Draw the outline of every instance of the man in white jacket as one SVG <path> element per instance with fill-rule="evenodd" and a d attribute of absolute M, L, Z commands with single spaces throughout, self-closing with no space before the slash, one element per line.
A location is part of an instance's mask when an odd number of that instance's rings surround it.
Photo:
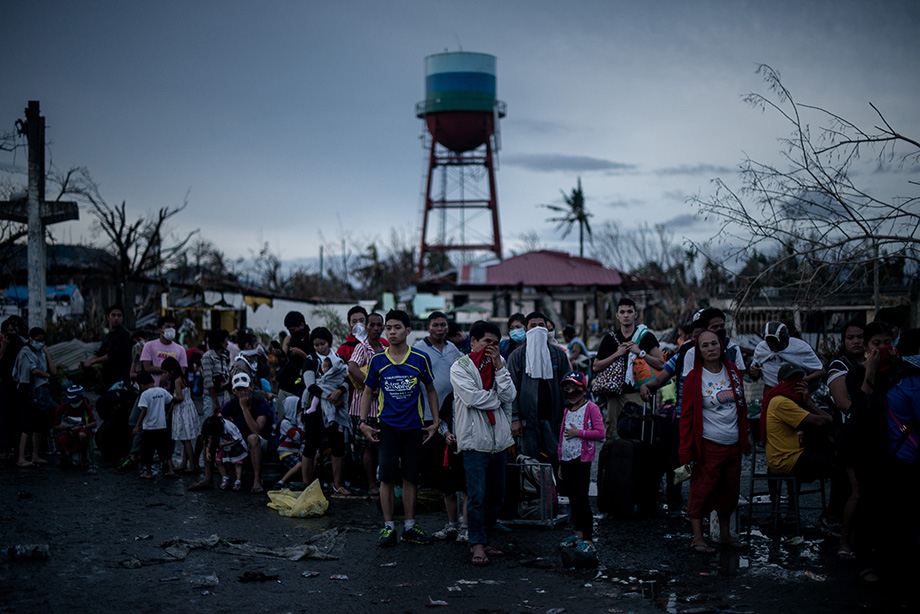
<path fill-rule="evenodd" d="M 467 483 L 469 540 L 473 565 L 485 565 L 489 563 L 488 554 L 496 555 L 501 553 L 488 545 L 489 533 L 497 521 L 498 513 L 503 504 L 507 458 L 506 451 L 513 443 L 511 431 L 511 407 L 516 391 L 508 371 L 504 366 L 498 348 L 500 332 L 496 325 L 485 321 L 478 321 L 470 328 L 470 354 L 457 360 L 450 369 L 450 378 L 454 393 L 454 428 L 458 449 L 463 455 Z"/>

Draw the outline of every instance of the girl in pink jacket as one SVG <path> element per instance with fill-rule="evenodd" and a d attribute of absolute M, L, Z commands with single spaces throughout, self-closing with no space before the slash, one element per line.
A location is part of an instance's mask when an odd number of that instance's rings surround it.
<path fill-rule="evenodd" d="M 560 461 L 559 475 L 569 494 L 572 522 L 576 533 L 562 542 L 562 547 L 574 547 L 591 553 L 594 549 L 592 541 L 593 515 L 589 500 L 589 492 L 591 464 L 595 457 L 597 441 L 602 441 L 605 437 L 604 421 L 596 403 L 586 401 L 587 380 L 583 372 L 573 371 L 565 376 L 561 383 L 566 406 L 563 418 L 558 451 Z"/>

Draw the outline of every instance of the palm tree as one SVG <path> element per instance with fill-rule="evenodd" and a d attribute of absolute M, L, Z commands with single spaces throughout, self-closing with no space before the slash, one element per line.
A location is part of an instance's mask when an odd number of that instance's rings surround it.
<path fill-rule="evenodd" d="M 567 195 L 564 191 L 561 191 L 565 202 L 565 206 L 547 204 L 543 206 L 562 215 L 550 218 L 546 221 L 557 223 L 557 230 L 565 228 L 561 238 L 566 238 L 576 223 L 579 228 L 579 256 L 583 258 L 584 236 L 586 230 L 590 241 L 592 233 L 588 219 L 594 216 L 586 210 L 580 177 L 577 182 L 577 187 L 572 190 L 571 195 Z"/>

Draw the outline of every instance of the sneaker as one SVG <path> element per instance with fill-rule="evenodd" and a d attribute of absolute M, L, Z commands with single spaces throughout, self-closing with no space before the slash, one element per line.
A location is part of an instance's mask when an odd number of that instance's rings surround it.
<path fill-rule="evenodd" d="M 458 528 L 452 526 L 448 523 L 440 530 L 432 534 L 432 537 L 438 540 L 455 540 L 458 534 Z"/>
<path fill-rule="evenodd" d="M 562 548 L 571 548 L 576 547 L 579 543 L 578 537 L 573 534 L 563 540 L 559 545 Z"/>
<path fill-rule="evenodd" d="M 378 545 L 382 547 L 391 547 L 397 545 L 398 539 L 395 529 L 390 528 L 386 526 L 380 530 Z"/>
<path fill-rule="evenodd" d="M 287 483 L 282 481 L 277 481 L 279 482 L 276 482 L 272 489 L 273 490 L 278 490 L 289 489 L 289 487 Z"/>
<path fill-rule="evenodd" d="M 236 480 L 232 488 L 233 491 L 240 491 L 242 487 L 242 483 L 241 480 Z"/>
<path fill-rule="evenodd" d="M 225 490 L 229 487 L 230 483 L 230 478 L 227 476 L 223 477 L 222 478 L 219 487 L 221 490 Z"/>
<path fill-rule="evenodd" d="M 597 551 L 593 543 L 583 541 L 577 542 L 576 548 L 579 552 L 588 553 L 593 553 Z"/>
<path fill-rule="evenodd" d="M 435 541 L 434 538 L 429 535 L 417 524 L 414 524 L 410 529 L 406 530 L 402 533 L 401 539 L 403 542 L 422 545 L 427 545 Z"/>
<path fill-rule="evenodd" d="M 458 543 L 469 543 L 468 530 L 467 526 L 466 528 L 461 526 L 458 531 L 455 541 Z"/>

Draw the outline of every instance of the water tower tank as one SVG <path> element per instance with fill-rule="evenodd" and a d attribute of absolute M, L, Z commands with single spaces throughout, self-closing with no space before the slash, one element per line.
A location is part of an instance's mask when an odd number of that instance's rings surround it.
<path fill-rule="evenodd" d="M 460 153 L 472 150 L 485 143 L 495 130 L 495 118 L 505 114 L 496 105 L 496 57 L 489 54 L 465 52 L 450 52 L 431 55 L 425 58 L 426 98 L 417 108 L 417 116 L 425 119 L 428 130 L 436 141 L 451 151 Z"/>

